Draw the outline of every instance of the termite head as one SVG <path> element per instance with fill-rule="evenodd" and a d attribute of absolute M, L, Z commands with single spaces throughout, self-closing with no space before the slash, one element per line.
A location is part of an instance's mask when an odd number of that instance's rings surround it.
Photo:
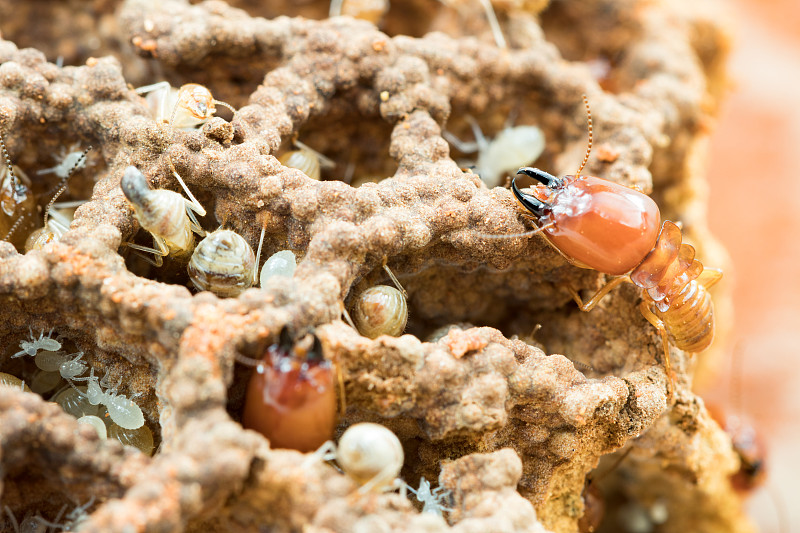
<path fill-rule="evenodd" d="M 183 85 L 179 90 L 177 105 L 187 110 L 197 119 L 206 119 L 212 116 L 216 110 L 213 96 L 209 89 L 202 85 L 192 83 Z"/>
<path fill-rule="evenodd" d="M 324 358 L 321 344 L 318 337 L 312 334 L 296 341 L 286 327 L 281 331 L 279 341 L 268 348 L 261 363 L 257 366 L 249 382 L 242 420 L 244 427 L 258 431 L 268 438 L 273 448 L 289 448 L 306 452 L 316 449 L 332 437 L 336 422 L 336 395 L 333 378 L 334 374 L 331 362 Z"/>
<path fill-rule="evenodd" d="M 588 176 L 566 176 L 558 178 L 538 169 L 526 167 L 520 169 L 517 174 L 524 174 L 540 182 L 528 193 L 519 189 L 515 178 L 512 182 L 512 191 L 525 208 L 537 217 L 541 226 L 548 226 L 544 231 L 551 243 L 569 259 L 579 266 L 584 266 L 611 275 L 625 274 L 641 263 L 655 244 L 660 228 L 660 212 L 654 201 L 643 193 L 600 178 Z"/>
<path fill-rule="evenodd" d="M 128 166 L 125 170 L 120 185 L 124 195 L 137 212 L 142 209 L 143 206 L 147 204 L 147 200 L 151 192 L 146 178 L 142 172 L 134 166 Z"/>

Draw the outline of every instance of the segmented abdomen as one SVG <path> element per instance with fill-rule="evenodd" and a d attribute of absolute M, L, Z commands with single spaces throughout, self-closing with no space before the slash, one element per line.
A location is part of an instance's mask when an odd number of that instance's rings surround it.
<path fill-rule="evenodd" d="M 708 348 L 713 339 L 714 331 L 713 303 L 706 288 L 693 279 L 677 294 L 670 298 L 669 308 L 665 311 L 656 310 L 656 314 L 663 322 L 676 347 L 687 352 L 700 352 Z"/>

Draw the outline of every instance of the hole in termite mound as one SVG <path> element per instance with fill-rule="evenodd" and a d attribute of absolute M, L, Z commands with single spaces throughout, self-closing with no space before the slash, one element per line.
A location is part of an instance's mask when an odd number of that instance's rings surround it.
<path fill-rule="evenodd" d="M 314 116 L 303 126 L 295 138 L 324 157 L 320 162 L 320 174 L 322 180 L 336 180 L 343 181 L 355 187 L 368 182 L 377 182 L 394 175 L 397 170 L 397 162 L 388 154 L 393 126 L 377 115 L 377 106 L 369 116 L 359 110 L 357 100 L 367 100 L 366 88 L 361 87 L 356 91 L 345 91 L 336 95 L 326 106 L 325 115 Z M 282 158 L 290 151 L 297 150 L 292 138 L 286 138 L 275 156 Z M 370 98 L 378 100 L 377 94 Z M 283 158 L 283 164 L 288 164 Z"/>
<path fill-rule="evenodd" d="M 573 131 L 576 126 L 559 106 L 549 105 L 544 96 L 534 92 L 523 94 L 510 93 L 506 100 L 516 103 L 498 105 L 482 109 L 469 109 L 456 104 L 443 130 L 443 136 L 450 146 L 450 156 L 462 167 L 469 167 L 482 178 L 487 187 L 508 186 L 520 167 L 531 166 L 556 174 L 562 171 L 573 173 L 579 164 L 582 153 L 573 161 L 563 161 L 563 155 L 571 146 L 566 138 L 567 133 Z M 569 163 L 568 169 L 559 169 L 558 164 Z"/>
<path fill-rule="evenodd" d="M 127 445 L 132 445 L 151 456 L 160 440 L 159 416 L 155 394 L 155 372 L 146 365 L 134 365 L 120 355 L 101 350 L 79 333 L 62 328 L 41 328 L 19 329 L 3 337 L 2 342 L 6 348 L 0 357 L 0 370 L 5 384 L 22 388 L 22 384 L 15 380 L 23 380 L 25 389 L 38 394 L 46 400 L 57 403 L 64 411 L 85 423 L 95 424 L 101 438 L 114 438 Z M 87 390 L 93 383 L 99 394 L 90 397 Z M 91 397 L 97 398 L 97 403 L 92 403 Z M 91 419 L 80 419 L 85 416 L 96 417 Z"/>
<path fill-rule="evenodd" d="M 50 222 L 57 222 L 61 231 L 66 231 L 73 218 L 75 209 L 90 198 L 98 176 L 104 172 L 105 165 L 101 157 L 93 150 L 81 156 L 91 143 L 80 141 L 64 144 L 44 133 L 34 142 L 29 142 L 23 147 L 20 139 L 2 132 L 12 165 L 13 177 L 4 160 L 0 165 L 2 208 L 0 212 L 0 239 L 11 241 L 20 253 L 33 246 L 33 242 L 26 242 L 33 232 L 43 226 L 43 217 L 48 204 L 55 198 L 56 202 L 50 212 Z M 16 178 L 16 191 L 11 190 Z"/>

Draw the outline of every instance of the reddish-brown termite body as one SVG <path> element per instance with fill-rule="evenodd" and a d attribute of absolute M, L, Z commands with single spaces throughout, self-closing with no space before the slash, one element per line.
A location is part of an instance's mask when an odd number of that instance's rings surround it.
<path fill-rule="evenodd" d="M 525 174 L 540 182 L 529 192 L 524 192 L 512 181 L 513 193 L 523 206 L 535 216 L 541 235 L 571 263 L 579 267 L 593 269 L 605 274 L 619 276 L 610 281 L 585 303 L 574 289 L 569 290 L 582 311 L 590 311 L 613 289 L 626 281 L 639 287 L 642 298 L 639 310 L 661 335 L 665 368 L 669 380 L 668 393 L 672 396 L 672 377 L 669 350 L 670 341 L 679 349 L 689 352 L 702 352 L 712 343 L 714 331 L 713 305 L 707 289 L 721 279 L 722 271 L 715 269 L 705 269 L 695 257 L 695 248 L 683 242 L 680 228 L 671 221 L 661 222 L 659 208 L 650 197 L 638 191 L 600 178 L 580 175 L 591 151 L 592 130 L 591 116 L 589 112 L 589 147 L 577 174 L 558 178 L 539 169 L 528 167 L 520 168 L 517 174 Z"/>
<path fill-rule="evenodd" d="M 332 438 L 337 418 L 337 407 L 333 365 L 329 360 L 324 359 L 320 342 L 316 335 L 312 335 L 313 343 L 310 347 L 302 342 L 296 343 L 285 328 L 281 333 L 279 342 L 270 346 L 260 364 L 256 367 L 248 385 L 242 421 L 244 427 L 258 431 L 268 438 L 273 448 L 288 448 L 306 452 L 313 451 Z"/>

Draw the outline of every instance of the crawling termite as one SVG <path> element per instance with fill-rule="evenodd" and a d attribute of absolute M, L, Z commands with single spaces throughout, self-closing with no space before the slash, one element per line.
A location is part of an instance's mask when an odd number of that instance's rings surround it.
<path fill-rule="evenodd" d="M 573 288 L 570 292 L 582 311 L 591 311 L 607 293 L 623 283 L 632 283 L 639 288 L 642 299 L 639 310 L 661 335 L 665 368 L 668 378 L 668 395 L 671 400 L 674 386 L 669 353 L 669 343 L 686 352 L 702 352 L 712 343 L 714 332 L 713 304 L 707 289 L 720 280 L 722 272 L 716 269 L 707 269 L 696 259 L 694 247 L 683 243 L 680 228 L 671 221 L 660 222 L 659 209 L 653 200 L 643 193 L 600 178 L 580 175 L 590 155 L 592 140 L 592 124 L 588 101 L 584 95 L 589 121 L 589 143 L 585 157 L 576 174 L 558 178 L 536 168 L 520 168 L 517 174 L 525 174 L 540 182 L 529 192 L 523 192 L 513 179 L 512 190 L 517 199 L 535 218 L 539 226 L 536 230 L 573 265 L 616 276 L 585 303 Z"/>
<path fill-rule="evenodd" d="M 169 190 L 151 189 L 144 174 L 133 166 L 128 166 L 120 182 L 123 193 L 134 210 L 134 215 L 144 229 L 151 233 L 156 249 L 128 242 L 127 246 L 133 249 L 154 254 L 155 259 L 143 258 L 156 266 L 163 265 L 163 257 L 170 255 L 181 257 L 190 255 L 195 245 L 194 232 L 204 237 L 205 233 L 194 214 L 203 216 L 207 213 L 180 179 L 180 182 L 190 199 L 186 199 L 178 193 Z"/>
<path fill-rule="evenodd" d="M 182 129 L 192 129 L 207 122 L 216 112 L 216 106 L 220 105 L 229 109 L 234 113 L 237 112 L 231 105 L 213 98 L 211 91 L 203 85 L 192 83 L 175 88 L 165 81 L 137 88 L 136 92 L 141 95 L 148 94 L 145 98 L 158 122 L 168 122 L 173 128 Z"/>

